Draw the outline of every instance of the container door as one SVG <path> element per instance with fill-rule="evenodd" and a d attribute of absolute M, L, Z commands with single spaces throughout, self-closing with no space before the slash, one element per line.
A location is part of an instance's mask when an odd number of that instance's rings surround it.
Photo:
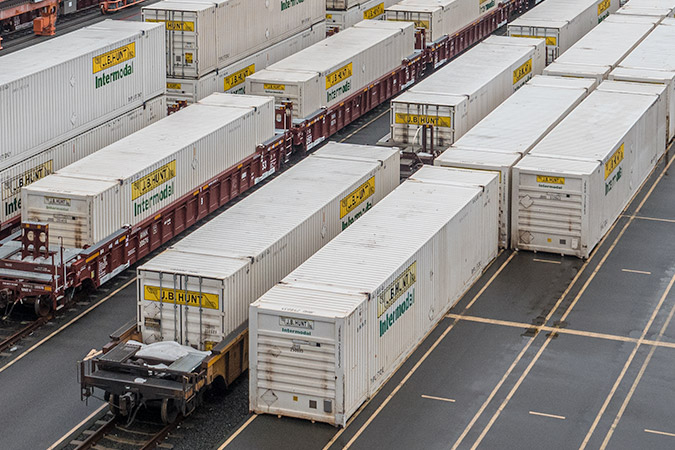
<path fill-rule="evenodd" d="M 512 207 L 517 216 L 517 230 L 514 245 L 518 248 L 582 256 L 581 242 L 582 222 L 582 215 L 586 180 L 579 177 L 572 177 L 561 174 L 554 176 L 550 175 L 527 173 L 520 173 L 518 195 L 514 200 Z"/>

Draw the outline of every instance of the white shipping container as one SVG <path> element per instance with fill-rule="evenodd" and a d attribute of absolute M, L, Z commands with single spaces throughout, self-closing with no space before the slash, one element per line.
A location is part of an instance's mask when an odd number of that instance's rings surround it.
<path fill-rule="evenodd" d="M 250 306 L 249 401 L 251 411 L 303 418 L 344 426 L 361 404 L 374 395 L 429 331 L 481 273 L 497 252 L 496 175 L 474 171 L 460 171 L 429 166 L 422 169 L 383 200 L 356 224 L 338 236 Z"/>
<path fill-rule="evenodd" d="M 237 94 L 245 93 L 245 80 L 247 76 L 287 57 L 324 39 L 326 34 L 326 22 L 322 21 L 311 28 L 255 54 L 226 67 L 212 72 L 198 79 L 167 78 L 167 105 L 176 106 L 181 102 L 185 102 L 189 105 L 198 101 L 215 92 L 220 92 Z"/>
<path fill-rule="evenodd" d="M 1 57 L 0 62 L 0 104 L 4 105 L 5 113 L 0 114 L 0 159 L 3 168 L 16 163 L 100 125 L 140 106 L 145 102 L 163 94 L 165 89 L 165 76 L 162 69 L 164 54 L 163 30 L 159 26 L 142 23 L 106 20 L 102 22 Z"/>
<path fill-rule="evenodd" d="M 396 3 L 396 0 L 370 0 L 351 7 L 347 10 L 326 10 L 326 19 L 328 30 L 332 33 L 338 32 L 345 29 L 353 26 L 363 20 L 380 20 L 385 18 L 385 8 L 386 8 Z"/>
<path fill-rule="evenodd" d="M 617 14 L 623 14 L 638 15 L 651 16 L 659 18 L 673 17 L 675 10 L 675 5 L 672 0 L 635 0 L 622 6 L 617 12 Z"/>
<path fill-rule="evenodd" d="M 542 74 L 545 58 L 545 45 L 543 40 L 496 37 L 479 44 L 391 101 L 391 135 L 394 142 L 404 144 L 417 144 L 421 138 L 419 130 L 422 125 L 431 125 L 433 129 L 433 147 L 444 148 L 450 145 L 536 74 Z"/>
<path fill-rule="evenodd" d="M 274 136 L 274 107 L 272 98 L 224 94 L 215 94 L 203 100 L 206 104 L 195 104 L 76 162 L 22 189 L 22 221 L 48 222 L 54 238 L 63 237 L 63 246 L 79 248 L 97 243 L 126 225 L 135 225 L 156 214 L 165 207 L 222 172 L 254 154 L 257 144 Z"/>
<path fill-rule="evenodd" d="M 347 10 L 355 6 L 360 5 L 362 0 L 325 0 L 327 10 Z"/>
<path fill-rule="evenodd" d="M 583 80 L 536 76 L 533 80 L 505 101 L 454 144 L 435 159 L 434 164 L 438 166 L 486 170 L 499 173 L 499 203 L 500 207 L 499 228 L 500 247 L 508 248 L 510 232 L 510 203 L 511 197 L 510 168 L 526 154 L 565 117 L 585 99 L 594 86 L 593 80 Z M 543 85 L 537 85 L 539 79 L 543 79 Z"/>
<path fill-rule="evenodd" d="M 4 229 L 20 216 L 21 202 L 21 188 L 47 176 L 86 156 L 131 134 L 165 117 L 167 113 L 166 101 L 163 95 L 149 101 L 143 106 L 137 108 L 104 124 L 87 131 L 76 137 L 9 167 L 0 170 L 0 182 L 2 186 L 2 211 L 0 211 L 0 229 Z"/>
<path fill-rule="evenodd" d="M 293 106 L 293 118 L 304 118 L 324 107 L 329 107 L 341 102 L 352 93 L 356 92 L 401 65 L 403 59 L 414 53 L 414 26 L 409 23 L 398 23 L 375 20 L 365 20 L 360 23 L 270 66 L 266 69 L 248 76 L 246 80 L 246 89 L 249 94 L 273 95 L 278 103 L 291 102 Z"/>
<path fill-rule="evenodd" d="M 425 30 L 427 42 L 433 42 L 446 35 L 452 35 L 470 24 L 481 16 L 496 9 L 496 1 L 492 0 L 480 2 L 479 0 L 402 0 L 402 1 L 386 9 L 385 18 L 390 21 L 402 21 L 413 22 L 418 29 Z"/>
<path fill-rule="evenodd" d="M 655 27 L 658 21 L 652 17 L 621 15 L 612 15 L 587 34 L 561 55 L 542 72 L 546 75 L 591 78 L 595 79 L 598 84 L 607 79 L 610 73 Z"/>
<path fill-rule="evenodd" d="M 222 68 L 292 36 L 325 19 L 325 0 L 281 0 L 277 1 L 261 0 L 186 0 L 172 0 L 157 3 L 143 8 L 143 21 L 165 22 L 167 47 L 166 72 L 169 77 L 188 78 L 198 78 L 217 68 Z"/>
<path fill-rule="evenodd" d="M 667 122 L 668 142 L 675 137 L 675 54 L 672 50 L 672 44 L 675 40 L 675 19 L 666 18 L 618 66 L 609 76 L 609 80 L 632 81 L 646 83 L 663 83 L 667 88 L 667 95 L 668 111 Z"/>
<path fill-rule="evenodd" d="M 522 37 L 545 38 L 547 49 L 547 65 L 552 62 L 599 23 L 618 10 L 620 5 L 620 0 L 558 0 L 551 2 L 544 2 L 534 8 L 508 24 L 507 29 L 508 35 Z"/>
<path fill-rule="evenodd" d="M 146 344 L 171 338 L 184 345 L 193 345 L 206 351 L 247 322 L 249 305 L 381 200 L 399 184 L 399 150 L 346 144 L 329 143 L 325 152 L 319 151 L 209 222 L 139 268 L 138 325 Z M 173 303 L 173 298 L 185 298 L 187 292 L 188 305 L 183 300 L 176 311 L 170 304 L 163 308 L 158 299 L 164 298 L 164 303 Z M 205 308 L 199 312 L 199 298 Z"/>
<path fill-rule="evenodd" d="M 594 248 L 634 195 L 652 170 L 665 149 L 665 87 L 661 85 L 643 85 L 636 83 L 619 83 L 607 81 L 599 87 L 519 162 L 514 166 L 512 174 L 512 244 L 515 248 L 572 255 L 587 259 Z"/>

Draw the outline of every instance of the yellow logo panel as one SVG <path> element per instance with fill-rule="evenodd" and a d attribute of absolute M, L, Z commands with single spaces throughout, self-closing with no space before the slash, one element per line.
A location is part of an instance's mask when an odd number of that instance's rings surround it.
<path fill-rule="evenodd" d="M 537 175 L 536 179 L 538 183 L 553 184 L 564 185 L 565 183 L 565 179 L 564 177 L 560 177 L 548 176 Z"/>
<path fill-rule="evenodd" d="M 600 2 L 597 7 L 597 14 L 600 15 L 608 9 L 611 5 L 611 0 L 604 0 Z"/>
<path fill-rule="evenodd" d="M 513 83 L 514 85 L 526 76 L 531 73 L 532 69 L 532 59 L 530 59 L 513 71 Z"/>
<path fill-rule="evenodd" d="M 416 261 L 409 266 L 388 286 L 378 295 L 378 318 L 384 314 L 388 308 L 396 302 L 416 281 Z"/>
<path fill-rule="evenodd" d="M 624 146 L 623 142 L 620 146 L 605 164 L 605 174 L 604 178 L 607 179 L 614 171 L 622 161 L 624 158 Z"/>
<path fill-rule="evenodd" d="M 133 42 L 129 44 L 99 55 L 92 58 L 92 69 L 94 74 L 103 70 L 134 58 L 135 56 L 135 43 Z"/>
<path fill-rule="evenodd" d="M 179 83 L 168 83 L 167 81 L 166 85 L 167 89 L 180 90 L 181 90 L 182 85 Z"/>
<path fill-rule="evenodd" d="M 363 18 L 367 20 L 376 18 L 377 17 L 383 14 L 384 14 L 384 3 L 380 3 L 376 5 L 375 6 L 368 9 L 363 12 Z"/>
<path fill-rule="evenodd" d="M 159 302 L 161 293 L 161 302 L 166 303 L 191 306 L 192 307 L 200 307 L 200 292 L 180 290 L 176 290 L 164 288 L 160 291 L 160 287 L 144 285 L 144 300 Z M 217 294 L 205 293 L 201 293 L 201 305 L 203 308 L 219 310 L 219 297 Z"/>
<path fill-rule="evenodd" d="M 255 72 L 255 63 L 224 78 L 224 90 L 226 91 L 230 89 L 243 83 L 247 77 Z"/>
<path fill-rule="evenodd" d="M 557 42 L 557 38 L 553 36 L 539 36 L 519 35 L 511 35 L 511 37 L 532 38 L 545 39 L 546 42 L 545 42 L 547 46 L 556 46 Z"/>
<path fill-rule="evenodd" d="M 340 217 L 341 219 L 352 211 L 375 193 L 375 177 L 373 176 L 368 180 L 341 200 L 340 203 Z"/>
<path fill-rule="evenodd" d="M 437 127 L 441 127 L 452 128 L 451 117 L 446 117 L 423 115 L 396 113 L 395 116 L 395 123 L 401 124 L 414 125 L 432 125 Z"/>
<path fill-rule="evenodd" d="M 174 21 L 151 19 L 146 19 L 146 22 L 165 23 L 166 30 L 175 31 L 190 32 L 194 32 L 195 28 L 194 27 L 194 22 L 188 21 Z"/>
<path fill-rule="evenodd" d="M 157 169 L 151 173 L 139 179 L 132 183 L 132 201 L 158 187 L 164 183 L 172 179 L 176 176 L 176 161 L 174 160 L 169 163 Z"/>
<path fill-rule="evenodd" d="M 326 90 L 333 86 L 339 83 L 352 76 L 352 63 L 349 63 L 326 76 Z"/>
<path fill-rule="evenodd" d="M 264 84 L 263 87 L 265 90 L 278 91 L 284 91 L 285 89 L 285 85 L 283 84 Z"/>

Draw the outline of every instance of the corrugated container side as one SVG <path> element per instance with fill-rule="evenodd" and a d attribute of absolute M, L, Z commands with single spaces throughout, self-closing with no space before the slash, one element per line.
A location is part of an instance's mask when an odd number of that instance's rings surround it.
<path fill-rule="evenodd" d="M 11 114 L 0 114 L 0 160 L 5 167 L 23 160 L 123 114 L 164 93 L 165 87 L 165 75 L 162 69 L 164 54 L 164 41 L 161 27 L 148 24 L 106 21 L 7 55 L 0 58 L 0 104 L 12 106 Z M 30 123 L 40 126 L 25 126 Z"/>
<path fill-rule="evenodd" d="M 96 243 L 120 229 L 124 224 L 133 225 L 155 214 L 171 203 L 225 170 L 237 164 L 255 152 L 256 145 L 274 136 L 274 119 L 273 98 L 246 96 L 260 104 L 254 108 L 224 106 L 228 96 L 240 105 L 244 97 L 227 94 L 214 94 L 210 105 L 194 105 L 168 117 L 59 171 L 55 174 L 42 179 L 22 190 L 22 221 L 42 221 L 59 225 L 55 236 L 63 236 L 65 246 L 78 248 Z M 103 191 L 84 191 L 92 200 L 91 212 L 84 217 L 69 216 L 74 207 L 69 200 L 71 192 L 77 193 L 84 189 L 78 180 L 100 181 Z M 53 198 L 61 198 L 55 206 Z M 223 106 L 211 106 L 220 102 Z"/>
<path fill-rule="evenodd" d="M 461 172 L 464 177 L 468 172 L 429 167 L 418 172 L 417 179 L 406 181 L 355 225 L 335 239 L 254 303 L 250 309 L 250 409 L 257 412 L 279 414 L 326 422 L 343 427 L 365 399 L 373 396 L 426 333 L 456 301 L 489 261 L 481 261 L 484 249 L 477 243 L 492 242 L 492 258 L 496 253 L 496 176 L 474 172 L 481 186 L 491 185 L 492 198 L 474 183 L 453 182 L 452 173 Z M 492 239 L 484 234 L 487 229 L 492 230 Z"/>
<path fill-rule="evenodd" d="M 219 342 L 247 321 L 249 305 L 388 194 L 395 186 L 389 179 L 398 179 L 400 162 L 397 150 L 332 143 L 326 147 L 333 147 L 323 156 L 313 155 L 217 217 L 204 226 L 139 268 L 139 309 L 138 324 L 143 333 L 144 342 L 172 339 L 186 345 L 197 345 L 203 349 Z M 171 304 L 163 312 L 162 303 L 172 303 L 174 291 L 195 299 L 187 305 L 182 303 L 175 313 Z M 208 307 L 200 314 L 198 300 Z M 359 151 L 358 157 L 349 157 L 349 151 Z M 346 148 L 346 154 L 339 155 Z"/>
<path fill-rule="evenodd" d="M 131 134 L 165 117 L 167 113 L 165 96 L 160 96 L 147 102 L 146 104 L 76 137 L 25 160 L 0 171 L 0 182 L 2 186 L 2 209 L 0 213 L 0 224 L 3 225 L 21 215 L 21 188 L 47 176 L 86 156 Z"/>
<path fill-rule="evenodd" d="M 223 92 L 237 94 L 245 93 L 245 78 L 251 74 L 266 68 L 270 65 L 318 42 L 325 38 L 326 30 L 326 22 L 322 21 L 311 28 L 255 54 L 217 71 L 212 72 L 198 79 L 167 78 L 167 104 L 177 106 L 179 101 L 185 101 L 188 105 L 196 102 L 215 92 Z"/>
<path fill-rule="evenodd" d="M 343 31 L 260 71 L 246 78 L 246 91 L 252 94 L 273 95 L 278 102 L 291 102 L 293 106 L 293 117 L 303 119 L 323 107 L 332 106 L 399 66 L 404 58 L 412 54 L 414 50 L 414 27 L 410 24 L 396 23 L 369 20 L 361 22 L 353 27 Z"/>

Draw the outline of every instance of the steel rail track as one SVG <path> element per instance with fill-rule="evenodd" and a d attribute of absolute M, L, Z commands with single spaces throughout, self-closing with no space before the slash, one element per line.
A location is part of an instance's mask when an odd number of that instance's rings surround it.
<path fill-rule="evenodd" d="M 16 343 L 36 330 L 46 323 L 51 317 L 41 317 L 15 332 L 8 337 L 0 341 L 0 353 L 2 353 L 6 350 L 10 348 Z"/>

